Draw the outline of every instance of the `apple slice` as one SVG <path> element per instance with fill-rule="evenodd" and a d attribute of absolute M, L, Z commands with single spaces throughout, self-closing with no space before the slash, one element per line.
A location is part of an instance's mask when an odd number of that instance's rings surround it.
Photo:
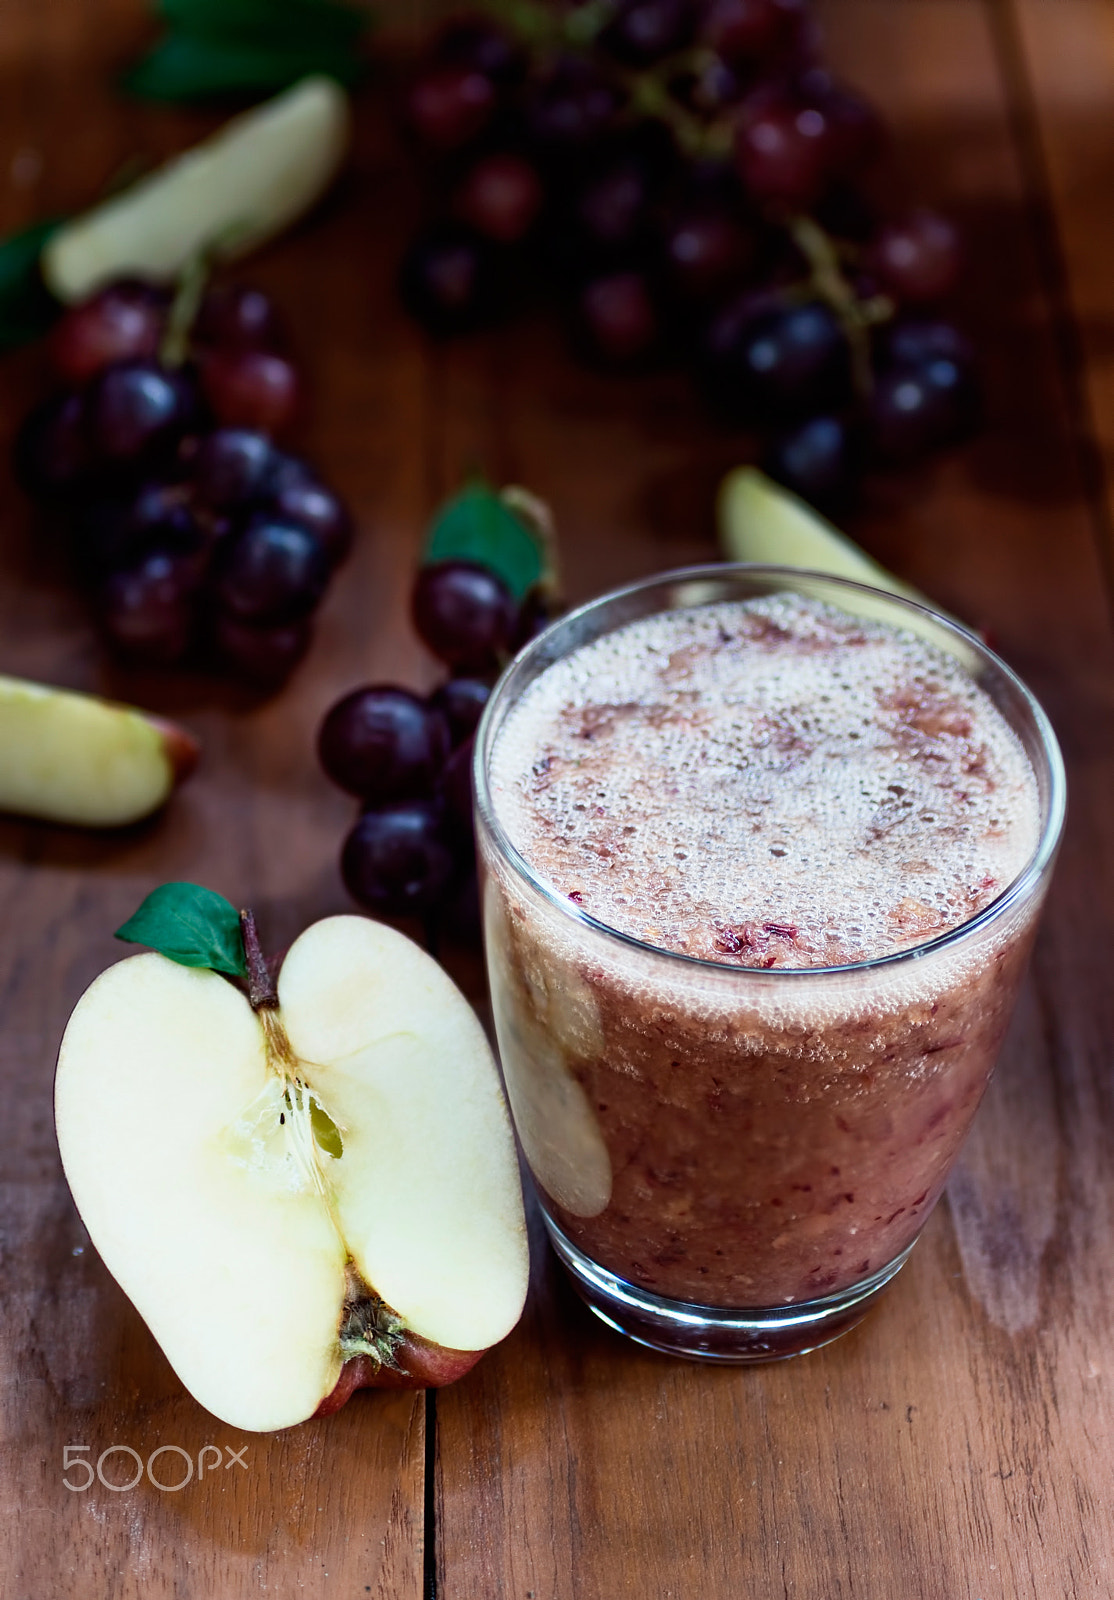
<path fill-rule="evenodd" d="M 794 567 L 835 575 L 883 589 L 926 605 L 931 604 L 922 593 L 898 579 L 794 494 L 775 483 L 755 467 L 741 467 L 728 474 L 719 490 L 718 513 L 721 542 L 727 555 L 733 560 Z"/>
<path fill-rule="evenodd" d="M 291 946 L 274 987 L 259 952 L 253 922 L 220 898 L 193 885 L 167 885 L 153 895 L 119 934 L 167 950 L 129 958 L 103 972 L 78 1003 L 62 1041 L 55 1088 L 56 1125 L 63 1164 L 78 1209 L 106 1265 L 139 1310 L 187 1389 L 213 1414 L 236 1427 L 268 1432 L 337 1408 L 360 1385 L 431 1386 L 455 1380 L 516 1324 L 525 1298 L 528 1257 L 515 1149 L 495 1062 L 472 1008 L 436 963 L 403 935 L 363 918 L 343 915 L 314 924 Z"/>
<path fill-rule="evenodd" d="M 267 102 L 233 119 L 205 141 L 58 230 L 43 251 L 42 272 L 48 287 L 64 303 L 78 303 L 112 280 L 129 275 L 169 283 L 202 251 L 229 258 L 247 252 L 285 228 L 318 199 L 334 176 L 349 141 L 348 99 L 333 78 L 314 74 Z"/>
<path fill-rule="evenodd" d="M 755 467 L 742 467 L 728 474 L 720 487 L 717 510 L 721 546 L 731 560 L 785 566 L 842 577 L 911 600 L 946 617 L 951 616 L 917 589 L 897 578 L 795 495 L 778 485 Z M 851 591 L 840 597 L 840 607 L 855 614 L 893 622 L 892 609 L 871 598 Z M 910 612 L 905 626 L 946 649 L 951 634 L 934 626 L 931 620 Z"/>
<path fill-rule="evenodd" d="M 121 826 L 143 818 L 164 804 L 175 785 L 191 772 L 200 752 L 196 739 L 179 726 L 131 708 L 87 695 L 0 675 L 0 810 L 56 822 L 93 827 Z"/>

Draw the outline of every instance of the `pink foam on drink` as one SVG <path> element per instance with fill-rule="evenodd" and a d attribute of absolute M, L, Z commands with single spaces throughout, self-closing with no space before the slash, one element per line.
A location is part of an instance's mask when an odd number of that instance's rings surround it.
<path fill-rule="evenodd" d="M 553 664 L 527 689 L 501 729 L 490 766 L 494 807 L 513 844 L 536 873 L 601 923 L 662 949 L 745 967 L 818 967 L 872 959 L 925 941 L 968 920 L 1000 895 L 1031 859 L 1039 837 L 1039 804 L 1034 772 L 1015 733 L 958 662 L 920 637 L 786 592 L 754 600 L 658 614 L 626 626 Z"/>

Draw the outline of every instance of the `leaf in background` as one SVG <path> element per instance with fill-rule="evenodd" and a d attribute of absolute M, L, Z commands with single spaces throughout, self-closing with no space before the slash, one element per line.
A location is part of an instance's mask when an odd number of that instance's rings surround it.
<path fill-rule="evenodd" d="M 146 898 L 133 916 L 115 932 L 114 938 L 146 945 L 181 965 L 194 968 L 206 968 L 232 976 L 247 977 L 247 967 L 239 914 L 229 901 L 212 890 L 187 882 L 173 882 L 159 886 Z"/>
<path fill-rule="evenodd" d="M 347 85 L 354 83 L 363 69 L 360 60 L 343 52 L 277 50 L 243 44 L 209 41 L 178 34 L 168 37 L 123 77 L 125 91 L 140 98 L 167 101 L 193 101 L 243 95 L 266 95 L 280 91 L 312 73 L 324 73 Z"/>
<path fill-rule="evenodd" d="M 326 73 L 347 86 L 357 81 L 365 66 L 357 44 L 371 22 L 368 12 L 337 0 L 159 0 L 159 8 L 171 30 L 123 79 L 125 90 L 140 97 L 168 101 L 190 101 L 245 95 L 257 96 L 276 92 L 313 73 Z"/>
<path fill-rule="evenodd" d="M 282 48 L 325 48 L 350 49 L 367 28 L 370 20 L 368 12 L 334 0 L 159 0 L 159 11 L 172 29 L 199 37 L 245 41 Z"/>
<path fill-rule="evenodd" d="M 544 551 L 538 538 L 506 505 L 489 486 L 474 482 L 440 508 L 431 525 L 423 559 L 427 563 L 451 559 L 471 560 L 496 571 L 519 600 L 542 578 L 545 567 Z"/>
<path fill-rule="evenodd" d="M 0 349 L 11 348 L 40 336 L 57 317 L 60 307 L 43 283 L 38 262 L 45 242 L 59 225 L 60 219 L 53 219 L 32 226 L 0 242 Z"/>

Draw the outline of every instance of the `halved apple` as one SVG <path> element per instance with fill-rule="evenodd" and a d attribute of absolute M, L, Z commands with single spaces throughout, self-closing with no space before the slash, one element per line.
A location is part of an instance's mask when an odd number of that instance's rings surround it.
<path fill-rule="evenodd" d="M 273 991 L 256 955 L 249 998 L 223 976 L 150 953 L 126 959 L 100 975 L 77 1004 L 63 1039 L 55 1084 L 56 1127 L 64 1166 L 77 1207 L 105 1264 L 133 1301 L 186 1387 L 213 1414 L 237 1428 L 268 1432 L 335 1408 L 362 1384 L 432 1386 L 454 1380 L 516 1324 L 525 1298 L 528 1257 L 515 1148 L 496 1068 L 487 1040 L 468 1002 L 431 957 L 396 931 L 357 916 L 338 916 L 312 925 L 290 948 Z"/>

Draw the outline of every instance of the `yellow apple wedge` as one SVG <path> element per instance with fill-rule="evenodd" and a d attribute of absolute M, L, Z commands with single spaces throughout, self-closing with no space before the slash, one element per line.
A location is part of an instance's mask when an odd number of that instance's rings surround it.
<path fill-rule="evenodd" d="M 721 546 L 731 560 L 785 566 L 828 573 L 879 588 L 926 605 L 931 604 L 922 593 L 897 578 L 795 495 L 780 486 L 754 467 L 741 467 L 728 474 L 720 488 L 717 507 Z"/>
<path fill-rule="evenodd" d="M 121 826 L 142 819 L 164 804 L 176 784 L 194 768 L 200 747 L 191 735 L 176 725 L 140 711 L 92 696 L 0 675 L 0 810 L 60 823 L 99 828 Z"/>
<path fill-rule="evenodd" d="M 247 993 L 225 977 L 153 952 L 125 959 L 102 974 L 79 1001 L 62 1040 L 54 1091 L 58 1144 L 75 1203 L 106 1266 L 143 1316 L 184 1385 L 214 1415 L 237 1428 L 270 1432 L 335 1409 L 360 1385 L 425 1387 L 455 1380 L 517 1323 L 526 1293 L 528 1256 L 515 1148 L 492 1050 L 468 1002 L 428 954 L 393 930 L 358 916 L 336 916 L 313 925 L 294 942 L 273 985 L 246 913 Z"/>
<path fill-rule="evenodd" d="M 804 502 L 753 467 L 741 467 L 728 474 L 719 488 L 717 511 L 721 547 L 731 561 L 783 566 L 841 577 L 907 599 L 949 618 L 949 613 L 884 568 Z M 893 621 L 892 609 L 868 594 L 844 591 L 838 603 L 842 608 L 859 615 Z M 909 612 L 906 627 L 947 648 L 950 635 L 921 613 Z"/>
<path fill-rule="evenodd" d="M 205 251 L 225 258 L 245 253 L 284 229 L 319 198 L 333 178 L 348 145 L 350 120 L 346 94 L 332 78 L 315 74 L 271 100 L 233 119 L 209 138 L 55 232 L 43 251 L 42 272 L 48 287 L 64 303 L 79 302 L 113 279 L 135 276 L 160 282 L 172 282 L 189 262 Z"/>

